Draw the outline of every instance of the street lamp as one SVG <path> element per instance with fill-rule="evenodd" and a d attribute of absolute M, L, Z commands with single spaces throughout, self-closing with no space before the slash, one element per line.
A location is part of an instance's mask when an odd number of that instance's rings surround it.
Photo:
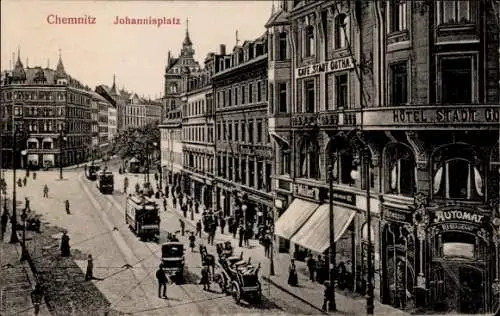
<path fill-rule="evenodd" d="M 329 277 L 330 285 L 333 289 L 331 292 L 332 297 L 330 302 L 329 311 L 337 312 L 335 290 L 336 284 L 336 247 L 334 234 L 335 234 L 334 220 L 333 199 L 333 169 L 330 164 L 328 167 L 329 191 L 329 238 L 330 244 L 329 259 Z"/>
<path fill-rule="evenodd" d="M 64 146 L 67 139 L 67 138 L 65 135 L 64 128 L 63 130 L 62 125 L 60 125 L 59 134 L 59 145 L 60 149 L 59 164 L 59 176 L 60 180 L 63 180 L 63 162 Z"/>
<path fill-rule="evenodd" d="M 26 208 L 24 208 L 22 213 L 21 218 L 23 222 L 23 233 L 22 250 L 21 259 L 19 260 L 23 261 L 28 260 L 29 255 L 28 254 L 26 246 L 26 218 L 27 220 Z"/>
<path fill-rule="evenodd" d="M 367 247 L 366 255 L 367 259 L 367 275 L 366 298 L 366 311 L 367 315 L 374 315 L 374 297 L 373 274 L 372 249 L 371 222 L 371 208 L 370 204 L 371 196 L 370 192 L 371 180 L 370 162 L 371 160 L 369 149 L 365 145 L 361 148 L 360 153 L 362 161 L 364 173 L 366 190 L 366 221 L 367 233 L 366 231 Z M 350 175 L 353 180 L 360 180 L 361 178 L 359 171 L 355 169 L 351 171 Z"/>
<path fill-rule="evenodd" d="M 17 133 L 22 131 L 22 126 L 14 126 L 12 148 L 12 155 L 13 177 L 13 184 L 12 205 L 12 209 L 11 226 L 12 224 L 10 243 L 15 243 L 19 242 L 17 234 L 17 223 L 16 200 L 16 172 L 15 155 L 17 151 Z"/>

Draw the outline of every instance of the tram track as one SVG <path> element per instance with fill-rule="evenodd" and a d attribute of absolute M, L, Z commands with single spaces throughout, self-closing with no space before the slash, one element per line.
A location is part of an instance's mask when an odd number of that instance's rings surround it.
<path fill-rule="evenodd" d="M 99 216 L 104 223 L 111 231 L 118 227 L 123 228 L 127 226 L 123 225 L 115 225 L 106 213 L 107 210 L 111 210 L 116 206 L 112 203 L 106 203 L 101 199 L 96 198 L 92 191 L 97 192 L 97 188 L 93 185 L 93 182 L 90 183 L 83 179 L 83 174 L 78 177 L 79 182 L 90 201 L 93 206 L 92 211 L 94 214 Z M 113 234 L 113 238 L 112 238 L 123 257 L 127 259 L 126 261 L 133 262 L 137 262 L 140 264 L 140 268 L 143 270 L 143 274 L 148 275 L 148 270 L 142 265 L 137 257 L 127 244 L 124 237 L 120 231 L 120 228 L 116 233 L 120 235 Z M 136 269 L 130 269 L 138 285 L 135 289 L 138 288 L 149 306 L 153 306 L 148 294 L 141 284 L 145 278 L 137 274 L 139 274 Z M 113 304 L 118 304 L 126 293 L 116 302 L 110 302 Z M 97 212 L 100 208 L 102 212 Z"/>

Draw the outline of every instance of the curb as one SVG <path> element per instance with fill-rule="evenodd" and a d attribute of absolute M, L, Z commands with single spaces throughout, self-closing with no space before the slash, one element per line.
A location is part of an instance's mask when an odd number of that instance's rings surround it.
<path fill-rule="evenodd" d="M 37 274 L 37 270 L 31 256 L 31 253 L 26 248 L 27 259 L 23 263 L 24 268 L 26 272 L 27 277 L 31 285 L 32 289 L 35 289 L 35 285 L 36 285 L 38 281 Z M 43 299 L 43 304 L 40 305 L 40 315 L 52 315 L 49 310 L 49 305 L 46 300 L 46 296 L 44 294 Z M 19 236 L 20 232 L 19 234 L 18 232 L 18 238 L 22 238 L 22 236 Z M 21 246 L 21 252 L 22 250 L 22 244 Z"/>
<path fill-rule="evenodd" d="M 262 279 L 271 284 L 277 288 L 291 296 L 305 304 L 317 310 L 323 315 L 328 315 L 330 314 L 326 312 L 320 308 L 294 293 L 284 287 L 280 285 L 270 278 L 266 276 L 262 275 Z"/>

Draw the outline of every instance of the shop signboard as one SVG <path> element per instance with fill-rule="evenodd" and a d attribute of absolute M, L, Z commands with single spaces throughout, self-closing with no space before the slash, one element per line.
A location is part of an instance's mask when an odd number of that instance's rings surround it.
<path fill-rule="evenodd" d="M 399 209 L 390 207 L 384 206 L 383 213 L 382 215 L 385 220 L 396 222 L 405 223 L 412 223 L 412 214 L 410 210 Z"/>
<path fill-rule="evenodd" d="M 339 202 L 351 205 L 356 205 L 356 195 L 353 193 L 343 191 L 334 189 L 333 192 L 333 201 Z"/>
<path fill-rule="evenodd" d="M 433 211 L 431 220 L 431 224 L 440 227 L 441 230 L 446 231 L 452 231 L 473 232 L 477 231 L 482 224 L 485 217 L 486 216 L 474 210 L 455 208 L 450 208 Z"/>

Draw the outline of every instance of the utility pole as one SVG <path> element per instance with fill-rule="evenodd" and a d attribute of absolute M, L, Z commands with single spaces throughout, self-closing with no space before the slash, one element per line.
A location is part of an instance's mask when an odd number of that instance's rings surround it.
<path fill-rule="evenodd" d="M 10 243 L 18 243 L 19 241 L 17 234 L 17 224 L 16 201 L 16 186 L 17 188 L 16 179 L 16 167 L 15 163 L 16 161 L 15 156 L 17 149 L 17 128 L 14 124 L 12 151 L 12 156 L 13 176 L 13 180 L 12 209 L 11 226 L 12 224 Z"/>
<path fill-rule="evenodd" d="M 329 190 L 329 239 L 330 243 L 329 262 L 329 276 L 330 286 L 332 287 L 331 296 L 332 294 L 331 300 L 329 303 L 329 312 L 337 312 L 335 291 L 336 285 L 336 254 L 335 233 L 334 220 L 333 197 L 333 169 L 331 165 L 328 166 Z"/>
<path fill-rule="evenodd" d="M 367 224 L 367 237 L 368 241 L 367 258 L 367 302 L 366 309 L 367 315 L 374 315 L 374 300 L 373 279 L 372 252 L 371 229 L 371 222 L 370 191 L 371 182 L 370 171 L 370 158 L 369 153 L 367 148 L 364 148 L 364 156 L 363 156 L 365 163 L 365 180 L 366 188 Z"/>
<path fill-rule="evenodd" d="M 59 144 L 60 149 L 59 166 L 59 176 L 60 180 L 63 180 L 63 163 L 64 145 L 64 132 L 62 128 L 61 127 L 59 136 L 60 138 L 60 146 Z"/>

